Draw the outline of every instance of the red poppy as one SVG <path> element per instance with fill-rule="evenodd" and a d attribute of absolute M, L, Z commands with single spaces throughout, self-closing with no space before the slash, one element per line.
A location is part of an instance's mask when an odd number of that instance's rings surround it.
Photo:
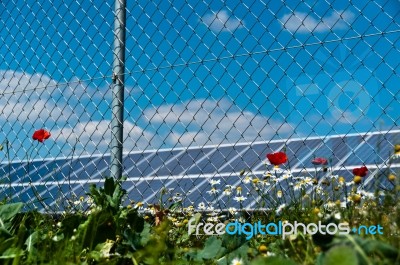
<path fill-rule="evenodd" d="M 33 135 L 32 137 L 34 141 L 35 140 L 36 140 L 43 143 L 44 141 L 44 140 L 48 139 L 51 135 L 50 132 L 49 132 L 44 129 L 39 129 L 41 130 L 36 130 Z"/>
<path fill-rule="evenodd" d="M 319 157 L 317 158 L 316 158 L 312 160 L 312 164 L 317 165 L 327 165 L 327 161 L 328 163 L 327 159 Z"/>
<path fill-rule="evenodd" d="M 368 171 L 367 167 L 365 166 L 358 168 L 354 168 L 353 170 L 353 174 L 356 176 L 365 177 L 367 175 Z"/>
<path fill-rule="evenodd" d="M 282 164 L 286 163 L 288 160 L 287 155 L 283 152 L 276 152 L 278 153 L 273 153 L 267 154 L 267 157 L 271 164 L 276 166 Z"/>

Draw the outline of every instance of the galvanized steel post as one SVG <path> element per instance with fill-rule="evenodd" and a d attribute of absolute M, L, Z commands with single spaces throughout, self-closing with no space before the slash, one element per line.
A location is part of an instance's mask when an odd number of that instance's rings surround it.
<path fill-rule="evenodd" d="M 124 95 L 124 81 L 125 59 L 125 40 L 126 4 L 126 0 L 115 0 L 114 44 L 113 63 L 113 74 L 112 97 L 112 109 L 111 132 L 111 166 L 110 170 L 112 178 L 118 179 L 122 177 L 122 172 L 123 168 L 122 161 L 123 139 L 123 127 Z"/>

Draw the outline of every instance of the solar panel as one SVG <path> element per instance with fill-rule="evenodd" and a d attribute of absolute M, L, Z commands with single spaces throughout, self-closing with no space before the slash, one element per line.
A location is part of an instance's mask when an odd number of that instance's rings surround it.
<path fill-rule="evenodd" d="M 269 203 L 252 189 L 251 183 L 244 184 L 244 177 L 238 174 L 243 169 L 251 169 L 255 178 L 263 179 L 266 170 L 272 167 L 265 164 L 265 154 L 285 150 L 289 158 L 292 177 L 304 176 L 315 177 L 315 167 L 310 161 L 315 157 L 323 157 L 330 158 L 331 164 L 328 172 L 319 173 L 320 183 L 331 174 L 343 176 L 349 183 L 353 179 L 352 169 L 366 164 L 370 171 L 362 187 L 363 190 L 372 191 L 377 187 L 390 188 L 392 184 L 387 178 L 388 170 L 400 169 L 400 160 L 388 160 L 394 146 L 400 138 L 400 130 L 373 133 L 329 136 L 324 138 L 318 137 L 310 137 L 303 139 L 286 139 L 267 142 L 243 143 L 228 145 L 182 148 L 125 153 L 123 158 L 124 170 L 127 179 L 123 184 L 130 200 L 155 203 L 159 201 L 161 188 L 168 191 L 167 197 L 177 193 L 184 198 L 186 204 L 196 204 L 204 202 L 225 207 L 235 207 L 254 208 L 264 201 L 263 205 L 268 207 Z M 28 206 L 43 209 L 44 205 L 60 210 L 64 209 L 66 200 L 72 200 L 86 195 L 90 184 L 101 184 L 109 173 L 109 155 L 51 159 L 13 162 L 9 164 L 5 162 L 0 165 L 1 179 L 0 188 L 4 197 L 11 193 L 13 200 L 26 202 Z M 227 185 L 242 186 L 242 194 L 252 196 L 241 204 L 222 194 Z M 289 189 L 289 181 L 283 178 L 278 178 L 277 182 L 270 184 L 274 191 Z M 220 180 L 219 194 L 210 194 L 210 179 Z M 279 199 L 271 196 L 271 201 L 277 203 L 287 201 L 285 197 Z M 307 193 L 312 192 L 313 187 L 307 187 Z M 236 195 L 236 190 L 232 190 L 232 194 Z"/>

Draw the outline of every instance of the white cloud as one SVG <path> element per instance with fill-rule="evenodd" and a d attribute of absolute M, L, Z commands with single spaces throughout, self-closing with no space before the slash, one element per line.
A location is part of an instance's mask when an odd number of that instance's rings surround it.
<path fill-rule="evenodd" d="M 81 122 L 72 127 L 68 126 L 54 131 L 52 131 L 52 136 L 60 145 L 65 144 L 68 150 L 69 151 L 64 150 L 64 155 L 67 155 L 74 147 L 75 149 L 74 155 L 90 155 L 95 153 L 100 154 L 110 153 L 109 147 L 111 140 L 111 120 L 102 120 L 100 121 L 95 121 Z M 141 128 L 125 120 L 124 125 L 124 151 L 127 152 L 134 150 L 142 150 L 151 148 L 151 144 L 159 140 L 152 133 L 146 132 Z"/>
<path fill-rule="evenodd" d="M 167 141 L 170 145 L 193 146 L 209 144 L 232 143 L 240 141 L 244 141 L 267 140 L 277 134 L 281 137 L 289 136 L 293 129 L 290 124 L 284 123 L 266 118 L 261 115 L 257 115 L 248 111 L 243 111 L 232 102 L 226 99 L 219 100 L 221 101 L 207 100 L 193 100 L 184 102 L 180 104 L 160 106 L 158 109 L 148 109 L 144 111 L 144 115 L 149 123 L 158 128 L 157 132 L 165 137 Z M 168 134 L 171 130 L 172 134 Z"/>
<path fill-rule="evenodd" d="M 346 29 L 353 20 L 355 16 L 351 11 L 345 10 L 341 10 L 339 11 L 335 11 L 329 15 L 320 19 L 317 19 L 311 15 L 311 13 L 298 12 L 296 11 L 293 13 L 284 15 L 280 20 L 284 28 L 292 32 L 303 33 L 317 32 L 318 33 L 325 32 L 336 29 Z"/>
<path fill-rule="evenodd" d="M 244 22 L 243 21 L 236 18 L 232 15 L 229 15 L 227 11 L 225 10 L 220 10 L 220 11 L 207 14 L 202 18 L 202 22 L 213 31 L 217 32 L 224 31 L 231 31 L 231 32 L 244 26 Z"/>

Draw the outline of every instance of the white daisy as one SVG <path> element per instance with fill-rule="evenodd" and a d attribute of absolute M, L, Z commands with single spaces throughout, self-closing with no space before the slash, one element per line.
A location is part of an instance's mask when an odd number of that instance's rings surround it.
<path fill-rule="evenodd" d="M 214 207 L 213 206 L 209 206 L 205 209 L 209 211 L 214 211 Z"/>
<path fill-rule="evenodd" d="M 230 189 L 225 189 L 222 194 L 226 196 L 230 196 L 232 194 L 232 190 Z"/>
<path fill-rule="evenodd" d="M 203 210 L 207 209 L 206 208 L 205 204 L 206 203 L 202 202 L 198 204 L 198 209 Z"/>
<path fill-rule="evenodd" d="M 390 158 L 391 160 L 395 160 L 400 158 L 400 152 L 397 152 L 393 154 Z"/>
<path fill-rule="evenodd" d="M 243 265 L 244 263 L 242 259 L 240 258 L 234 258 L 231 263 L 231 265 Z"/>
<path fill-rule="evenodd" d="M 359 193 L 363 195 L 365 197 L 371 199 L 375 199 L 375 194 L 371 192 L 368 192 L 364 190 L 360 190 Z"/>
<path fill-rule="evenodd" d="M 206 218 L 207 222 L 209 222 L 214 223 L 219 221 L 218 216 L 211 216 Z"/>
<path fill-rule="evenodd" d="M 229 213 L 233 215 L 235 215 L 237 213 L 237 209 L 233 207 L 229 207 L 231 208 L 228 208 Z"/>
<path fill-rule="evenodd" d="M 211 179 L 210 181 L 209 179 L 209 183 L 213 186 L 218 185 L 216 184 L 220 184 L 220 179 L 216 180 Z"/>
<path fill-rule="evenodd" d="M 206 192 L 210 194 L 210 195 L 214 194 L 218 194 L 219 192 L 219 190 L 214 188 L 213 186 L 212 189 Z"/>
<path fill-rule="evenodd" d="M 246 197 L 242 196 L 238 196 L 234 197 L 234 200 L 238 202 L 242 202 L 246 200 Z"/>
<path fill-rule="evenodd" d="M 338 212 L 334 214 L 334 218 L 338 220 L 342 219 L 341 218 L 341 214 Z"/>
<path fill-rule="evenodd" d="M 249 176 L 245 176 L 244 180 L 243 178 L 243 183 L 245 184 L 249 184 L 252 180 L 253 179 Z"/>

